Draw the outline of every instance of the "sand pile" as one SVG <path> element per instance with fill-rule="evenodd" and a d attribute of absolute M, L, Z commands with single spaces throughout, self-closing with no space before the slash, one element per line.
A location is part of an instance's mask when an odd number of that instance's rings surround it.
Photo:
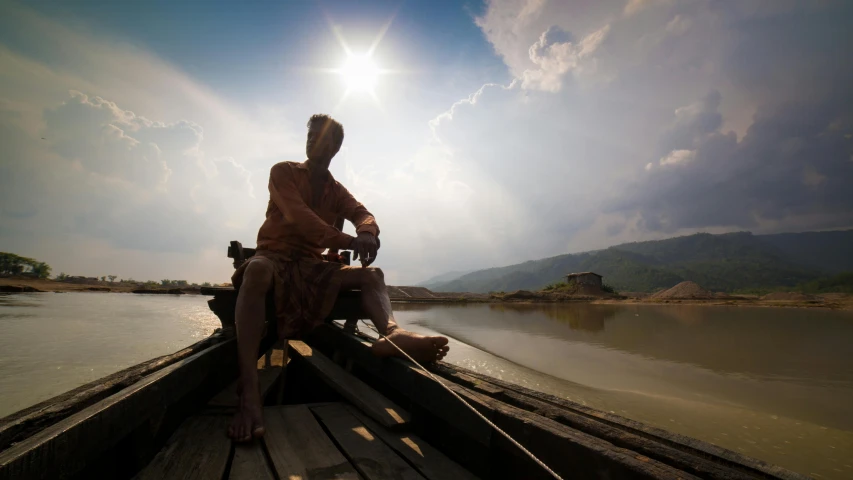
<path fill-rule="evenodd" d="M 654 294 L 650 298 L 659 299 L 708 299 L 713 298 L 714 294 L 704 289 L 694 282 L 690 281 L 684 281 L 671 288 Z"/>
<path fill-rule="evenodd" d="M 522 300 L 526 300 L 537 299 L 542 297 L 544 295 L 525 290 L 519 290 L 505 295 L 504 294 L 503 299 L 507 299 L 511 300 L 513 299 Z"/>
<path fill-rule="evenodd" d="M 761 297 L 761 300 L 782 301 L 808 301 L 817 300 L 813 296 L 795 292 L 775 292 Z"/>

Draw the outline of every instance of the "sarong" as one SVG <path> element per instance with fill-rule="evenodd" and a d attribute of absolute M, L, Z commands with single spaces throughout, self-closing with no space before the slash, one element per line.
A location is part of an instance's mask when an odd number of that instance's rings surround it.
<path fill-rule="evenodd" d="M 290 339 L 299 338 L 321 324 L 331 311 L 340 291 L 344 269 L 353 268 L 343 264 L 330 262 L 311 257 L 280 253 L 267 250 L 258 250 L 255 255 L 237 269 L 232 277 L 232 283 L 235 289 L 239 289 L 246 268 L 253 258 L 262 257 L 270 260 L 274 268 L 273 291 L 278 337 Z"/>

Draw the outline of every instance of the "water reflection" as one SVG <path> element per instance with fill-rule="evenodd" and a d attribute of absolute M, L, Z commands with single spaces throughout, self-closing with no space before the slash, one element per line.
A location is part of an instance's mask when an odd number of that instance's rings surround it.
<path fill-rule="evenodd" d="M 559 304 L 483 304 L 459 306 L 394 306 L 401 325 L 444 333 L 456 340 L 448 358 L 453 363 L 684 434 L 691 435 L 810 474 L 839 478 L 853 477 L 853 469 L 846 460 L 853 454 L 853 359 L 848 346 L 853 334 L 852 313 L 798 309 L 679 306 Z"/>
<path fill-rule="evenodd" d="M 573 330 L 580 330 L 590 332 L 598 332 L 604 330 L 606 321 L 615 317 L 620 307 L 608 305 L 599 305 L 579 304 L 567 309 L 565 304 L 490 304 L 489 309 L 494 312 L 514 312 L 520 316 L 530 315 L 534 316 L 543 314 L 550 319 L 565 323 Z"/>

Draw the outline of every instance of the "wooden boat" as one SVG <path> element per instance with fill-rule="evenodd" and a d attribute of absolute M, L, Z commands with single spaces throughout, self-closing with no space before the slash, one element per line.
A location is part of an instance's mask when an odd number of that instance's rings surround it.
<path fill-rule="evenodd" d="M 482 478 L 533 479 L 554 478 L 446 390 L 453 391 L 564 478 L 651 479 L 803 479 L 807 477 L 702 441 L 669 432 L 441 362 L 428 367 L 437 380 L 405 359 L 378 359 L 370 353 L 371 338 L 357 331 L 355 322 L 364 316 L 359 307 L 359 292 L 342 292 L 327 324 L 303 340 L 277 346 L 272 322 L 259 351 L 259 376 L 265 400 L 266 437 L 248 444 L 232 444 L 224 434 L 236 403 L 236 341 L 233 334 L 236 292 L 229 288 L 207 288 L 202 293 L 213 297 L 208 303 L 223 323 L 212 336 L 172 355 L 157 358 L 94 382 L 0 420 L 0 480 L 69 478 L 206 479 L 463 479 Z"/>

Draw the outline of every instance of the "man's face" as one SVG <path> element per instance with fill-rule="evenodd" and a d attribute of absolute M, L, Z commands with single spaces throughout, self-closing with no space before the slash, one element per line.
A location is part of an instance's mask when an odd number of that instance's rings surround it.
<path fill-rule="evenodd" d="M 333 141 L 332 136 L 326 127 L 322 122 L 315 122 L 310 125 L 307 133 L 306 152 L 308 158 L 322 158 L 327 156 L 332 152 L 333 146 Z"/>

